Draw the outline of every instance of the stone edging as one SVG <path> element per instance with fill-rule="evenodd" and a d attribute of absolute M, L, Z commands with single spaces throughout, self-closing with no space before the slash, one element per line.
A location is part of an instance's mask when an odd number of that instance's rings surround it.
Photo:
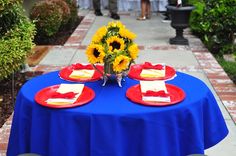
<path fill-rule="evenodd" d="M 228 76 L 224 70 L 219 64 L 212 54 L 207 50 L 201 41 L 201 40 L 191 35 L 190 40 L 190 46 L 191 50 L 197 59 L 201 69 L 204 71 L 207 77 L 217 94 L 230 116 L 236 125 L 236 86 L 233 82 Z"/>

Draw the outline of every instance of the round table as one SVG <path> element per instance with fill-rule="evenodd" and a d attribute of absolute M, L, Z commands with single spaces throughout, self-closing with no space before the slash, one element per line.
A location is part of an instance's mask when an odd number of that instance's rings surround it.
<path fill-rule="evenodd" d="M 85 105 L 72 108 L 60 109 L 55 109 L 42 106 L 38 104 L 34 101 L 35 94 L 40 90 L 46 87 L 62 83 L 73 83 L 60 79 L 57 71 L 33 78 L 24 85 L 19 92 L 17 97 L 12 126 L 8 148 L 7 155 L 11 156 L 24 153 L 36 153 L 45 156 L 130 156 L 185 156 L 189 154 L 203 154 L 205 149 L 215 145 L 228 135 L 228 130 L 218 105 L 213 95 L 207 86 L 201 80 L 186 74 L 178 72 L 176 77 L 172 80 L 167 81 L 166 83 L 173 84 L 181 88 L 185 91 L 186 97 L 183 101 L 175 105 L 160 107 L 145 106 L 134 103 L 126 97 L 126 90 L 130 87 L 139 83 L 139 81 L 127 78 L 120 89 L 116 82 L 108 81 L 105 87 L 102 86 L 102 80 L 94 82 L 86 82 L 85 85 L 93 89 L 96 95 L 92 101 Z"/>

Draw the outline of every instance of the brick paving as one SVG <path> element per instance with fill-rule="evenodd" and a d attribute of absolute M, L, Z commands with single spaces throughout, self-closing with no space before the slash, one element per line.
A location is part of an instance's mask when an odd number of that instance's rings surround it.
<path fill-rule="evenodd" d="M 212 85 L 218 96 L 229 113 L 231 117 L 235 124 L 236 124 L 236 86 L 228 76 L 223 69 L 218 63 L 211 53 L 207 50 L 201 42 L 201 41 L 196 40 L 192 43 L 190 43 L 190 47 L 192 48 L 192 51 L 198 61 L 200 65 L 200 66 L 205 73 Z M 190 40 L 191 42 L 191 37 Z"/>
<path fill-rule="evenodd" d="M 140 50 L 148 49 L 155 50 L 161 50 L 182 49 L 189 50 L 193 53 L 200 66 L 174 67 L 179 71 L 185 72 L 196 71 L 204 71 L 209 80 L 223 104 L 226 109 L 229 113 L 231 117 L 236 125 L 236 85 L 232 82 L 213 56 L 205 47 L 201 41 L 196 37 L 192 35 L 189 31 L 185 31 L 185 35 L 189 40 L 189 46 L 166 45 L 156 46 L 151 46 L 139 45 Z M 84 18 L 80 24 L 65 44 L 64 46 L 55 46 L 61 48 L 75 48 L 85 50 L 88 45 L 82 45 L 82 42 L 93 23 L 95 19 L 95 16 L 89 12 Z M 5 156 L 11 127 L 12 119 L 12 114 L 0 130 L 0 156 Z M 31 77 L 52 71 L 59 70 L 65 66 L 55 66 L 37 65 L 39 66 L 31 67 L 32 71 L 27 73 Z M 129 13 L 121 13 L 121 15 L 129 16 Z"/>

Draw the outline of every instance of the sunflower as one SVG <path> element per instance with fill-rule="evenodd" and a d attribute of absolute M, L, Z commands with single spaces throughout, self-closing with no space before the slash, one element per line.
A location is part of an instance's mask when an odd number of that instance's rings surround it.
<path fill-rule="evenodd" d="M 105 56 L 104 48 L 100 45 L 96 44 L 90 44 L 87 49 L 86 52 L 88 59 L 89 62 L 93 64 L 98 63 L 103 63 L 103 60 Z"/>
<path fill-rule="evenodd" d="M 125 46 L 124 41 L 123 39 L 116 36 L 112 36 L 110 37 L 106 40 L 106 41 L 109 48 L 109 51 L 114 51 L 115 49 L 120 50 L 124 50 Z"/>
<path fill-rule="evenodd" d="M 114 51 L 108 51 L 107 54 L 110 54 L 116 56 L 120 51 L 116 49 L 112 50 Z"/>
<path fill-rule="evenodd" d="M 101 41 L 103 38 L 107 33 L 107 28 L 108 27 L 104 26 L 98 29 L 98 30 L 92 38 L 92 42 L 97 43 L 101 42 Z"/>
<path fill-rule="evenodd" d="M 138 52 L 139 50 L 137 44 L 131 44 L 133 45 L 129 46 L 128 51 L 131 58 L 132 60 L 133 58 L 133 60 L 137 58 Z"/>
<path fill-rule="evenodd" d="M 108 24 L 108 28 L 114 27 L 118 27 L 120 29 L 121 28 L 125 28 L 125 26 L 119 21 L 115 22 L 109 22 Z"/>
<path fill-rule="evenodd" d="M 136 35 L 128 30 L 129 29 L 121 28 L 119 30 L 119 35 L 120 33 L 121 37 L 127 38 L 131 40 L 135 39 L 136 37 Z"/>
<path fill-rule="evenodd" d="M 134 62 L 134 61 L 138 56 L 138 52 L 139 50 L 137 44 L 134 44 L 133 40 L 136 38 L 136 34 L 125 28 L 125 26 L 119 21 L 111 22 L 109 22 L 106 26 L 100 27 L 93 36 L 91 42 L 86 51 L 86 54 L 89 62 L 92 64 L 100 63 L 105 65 L 106 67 L 106 64 L 110 64 L 112 68 L 115 73 L 122 73 L 122 71 L 126 70 L 129 68 L 130 64 Z M 108 73 L 111 71 L 106 71 L 104 67 L 104 73 Z"/>
<path fill-rule="evenodd" d="M 121 72 L 126 69 L 127 69 L 130 61 L 130 58 L 126 56 L 122 55 L 120 55 L 116 57 L 113 63 L 113 70 L 116 72 Z"/>

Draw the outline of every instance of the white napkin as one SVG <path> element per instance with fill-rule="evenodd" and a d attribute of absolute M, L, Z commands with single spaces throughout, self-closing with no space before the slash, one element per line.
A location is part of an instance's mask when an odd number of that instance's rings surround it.
<path fill-rule="evenodd" d="M 73 70 L 71 74 L 68 76 L 71 78 L 92 78 L 92 77 L 94 74 L 95 70 L 81 69 L 79 70 Z"/>
<path fill-rule="evenodd" d="M 140 81 L 141 91 L 142 93 L 146 93 L 148 90 L 156 92 L 164 90 L 163 91 L 166 93 L 168 93 L 166 88 L 165 83 L 164 81 Z M 171 100 L 170 101 L 170 96 L 165 97 L 155 96 L 147 96 L 142 95 L 142 100 L 145 101 L 163 102 L 170 102 Z"/>
<path fill-rule="evenodd" d="M 84 86 L 84 84 L 60 84 L 60 85 L 56 92 L 63 94 L 64 93 L 72 92 L 77 93 L 75 97 L 71 99 L 61 98 L 50 98 L 45 101 L 49 104 L 59 105 L 68 104 L 73 104 L 81 94 L 83 90 Z"/>

